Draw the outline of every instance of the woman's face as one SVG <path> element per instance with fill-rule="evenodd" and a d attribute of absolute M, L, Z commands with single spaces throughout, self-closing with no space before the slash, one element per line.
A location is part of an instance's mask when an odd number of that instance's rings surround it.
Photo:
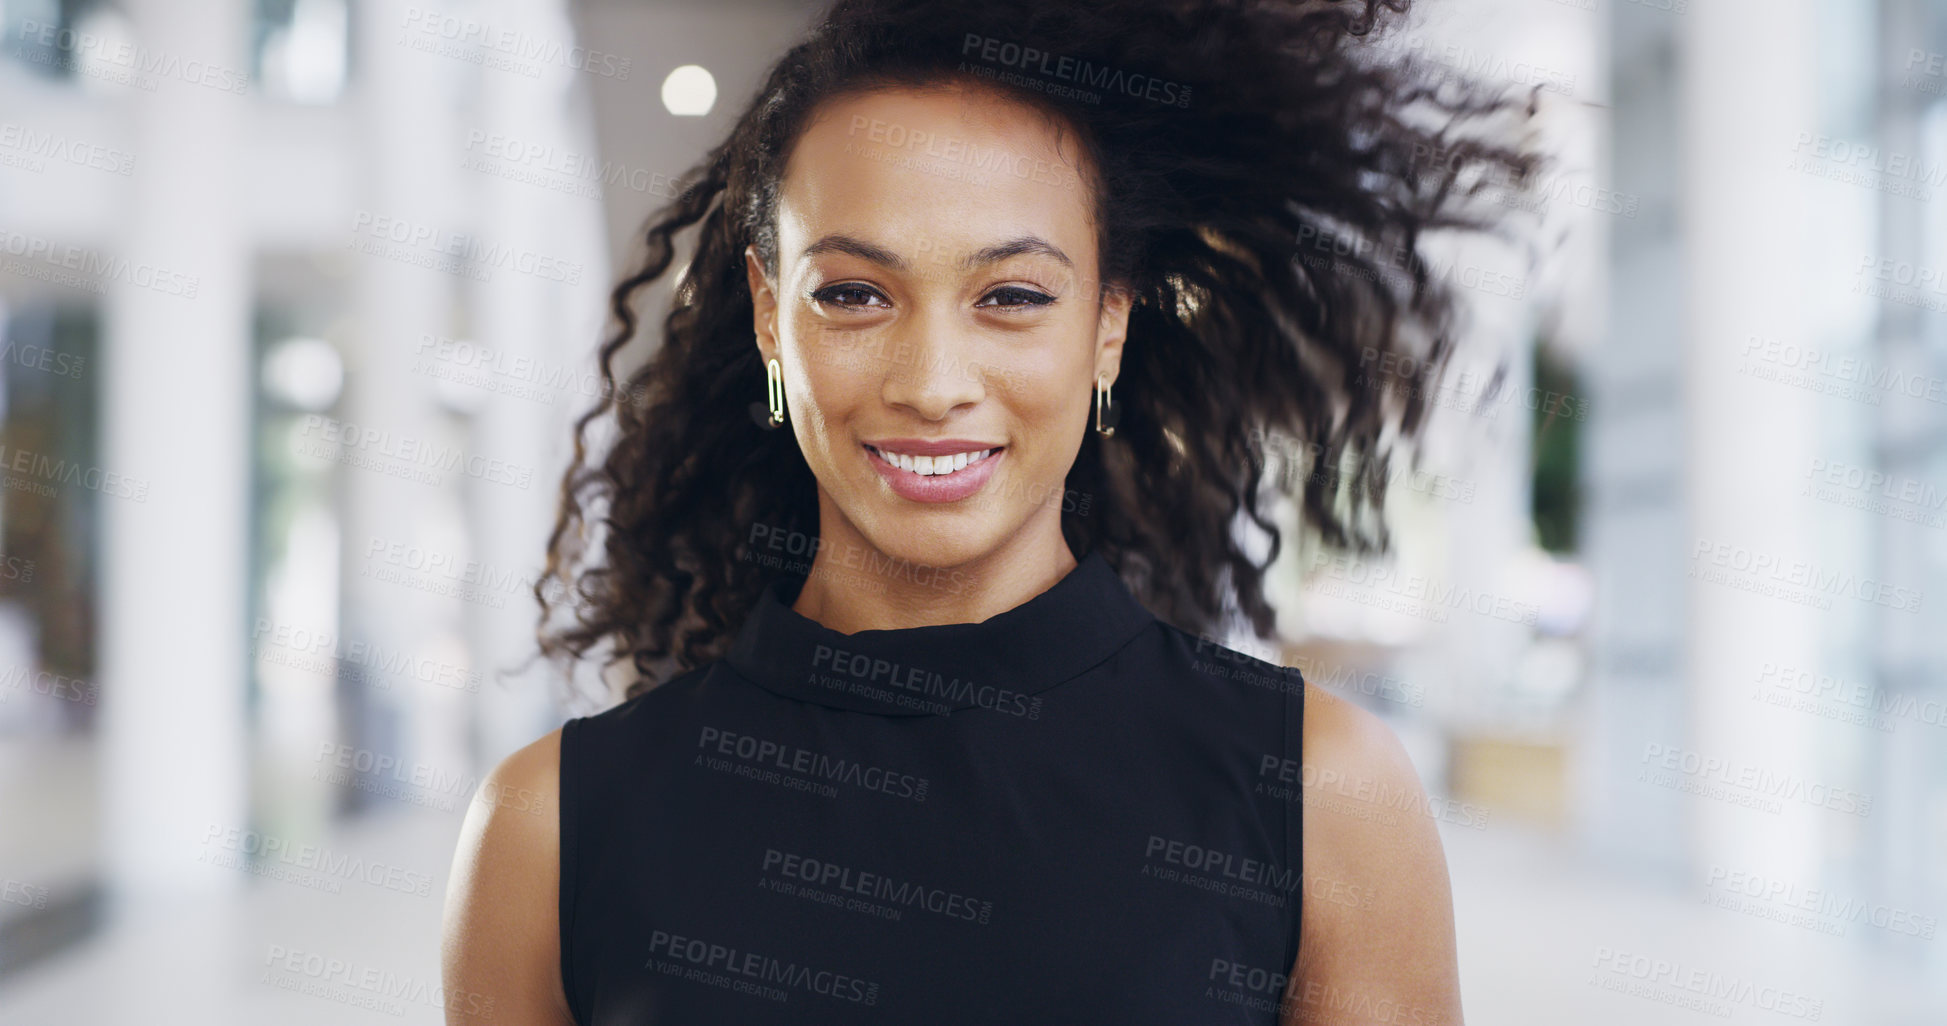
<path fill-rule="evenodd" d="M 1041 113 L 984 89 L 887 90 L 834 99 L 821 107 L 788 158 L 777 211 L 778 278 L 767 282 L 754 248 L 747 251 L 758 347 L 781 364 L 789 423 L 819 485 L 821 544 L 860 545 L 920 566 L 957 567 L 1020 545 L 1024 555 L 1058 543 L 1065 479 L 1092 418 L 1097 373 L 1114 382 L 1129 311 L 1123 293 L 1100 293 L 1091 195 L 1078 170 L 1083 159 L 1072 131 L 1062 140 Z"/>

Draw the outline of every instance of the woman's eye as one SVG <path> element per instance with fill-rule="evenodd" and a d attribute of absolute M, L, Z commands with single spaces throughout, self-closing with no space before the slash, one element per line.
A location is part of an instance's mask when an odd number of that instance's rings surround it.
<path fill-rule="evenodd" d="M 989 294 L 977 306 L 1019 307 L 1047 305 L 1055 301 L 1054 297 L 1034 290 L 1017 287 L 1003 287 Z M 991 304 L 986 300 L 1000 300 Z"/>
<path fill-rule="evenodd" d="M 878 296 L 877 292 L 865 286 L 857 284 L 841 284 L 824 288 L 812 293 L 812 298 L 821 303 L 845 307 L 855 307 L 868 305 L 870 301 Z"/>

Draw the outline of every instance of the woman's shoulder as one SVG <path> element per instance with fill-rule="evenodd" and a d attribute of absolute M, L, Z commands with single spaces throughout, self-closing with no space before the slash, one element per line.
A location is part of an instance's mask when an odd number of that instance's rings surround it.
<path fill-rule="evenodd" d="M 597 710 L 569 718 L 562 728 L 568 744 L 585 746 L 609 738 L 617 738 L 667 723 L 682 706 L 696 702 L 704 685 L 721 660 L 714 660 L 678 674 L 656 685 Z"/>
<path fill-rule="evenodd" d="M 1385 791 L 1420 790 L 1419 777 L 1398 735 L 1381 717 L 1359 705 L 1307 681 L 1304 695 L 1305 709 L 1303 747 L 1305 765 L 1314 768 L 1312 786 L 1324 779 L 1331 790 L 1341 790 L 1356 796 Z"/>
<path fill-rule="evenodd" d="M 442 976 L 448 995 L 465 995 L 470 1007 L 477 997 L 485 1003 L 484 1017 L 542 1023 L 572 1023 L 558 969 L 557 902 L 561 844 L 558 815 L 558 761 L 562 731 L 558 728 L 503 757 L 483 779 L 465 816 L 448 885 L 442 944 Z"/>
<path fill-rule="evenodd" d="M 1300 956 L 1293 970 L 1302 1004 L 1288 1021 L 1303 1021 L 1322 1010 L 1320 994 L 1363 990 L 1388 995 L 1396 1007 L 1428 1012 L 1431 1021 L 1458 1022 L 1458 989 L 1452 970 L 1457 956 L 1450 880 L 1433 808 L 1405 747 L 1384 719 L 1346 699 L 1308 683 L 1299 784 L 1302 794 L 1302 877 L 1307 899 L 1301 903 Z M 1435 1009 L 1454 1009 L 1452 1017 Z"/>
<path fill-rule="evenodd" d="M 1139 685 L 1149 706 L 1180 729 L 1202 732 L 1208 742 L 1295 757 L 1307 683 L 1298 668 L 1278 663 L 1276 653 L 1247 641 L 1229 643 L 1210 634 L 1188 630 L 1159 619 L 1155 630 L 1120 661 L 1125 673 L 1117 688 Z"/>
<path fill-rule="evenodd" d="M 1355 802 L 1382 803 L 1395 811 L 1406 806 L 1425 807 L 1426 799 L 1417 772 L 1397 734 L 1379 715 L 1306 679 L 1300 668 L 1279 662 L 1279 654 L 1247 642 L 1227 643 L 1207 634 L 1192 632 L 1159 620 L 1170 662 L 1186 700 L 1201 709 L 1230 709 L 1240 716 L 1262 719 L 1278 715 L 1274 707 L 1282 706 L 1284 721 L 1300 749 L 1287 758 L 1288 784 L 1304 786 L 1311 795 L 1307 807 L 1329 797 Z"/>
<path fill-rule="evenodd" d="M 684 692 L 694 687 L 707 670 L 708 666 L 689 671 L 655 687 L 589 715 L 575 717 L 503 757 L 482 779 L 474 798 L 491 833 L 510 834 L 516 843 L 551 840 L 531 832 L 545 824 L 507 818 L 499 813 L 514 812 L 552 818 L 560 802 L 565 748 L 572 748 L 574 763 L 613 747 L 627 748 L 627 733 L 656 722 L 659 707 L 678 700 Z"/>
<path fill-rule="evenodd" d="M 483 780 L 475 800 L 499 809 L 508 808 L 511 800 L 517 807 L 522 800 L 529 800 L 537 813 L 552 806 L 552 800 L 558 795 L 560 754 L 564 727 L 558 727 L 502 758 L 489 772 Z M 516 811 L 531 811 L 523 806 Z M 537 797 L 548 801 L 531 801 Z"/>
<path fill-rule="evenodd" d="M 1428 794 L 1419 773 L 1397 733 L 1378 715 L 1332 692 L 1307 683 L 1301 752 L 1292 782 L 1301 789 L 1304 808 L 1304 861 L 1308 874 L 1370 887 L 1389 880 L 1396 889 L 1405 881 L 1444 895 L 1446 886 L 1445 860 L 1437 827 L 1442 808 Z"/>

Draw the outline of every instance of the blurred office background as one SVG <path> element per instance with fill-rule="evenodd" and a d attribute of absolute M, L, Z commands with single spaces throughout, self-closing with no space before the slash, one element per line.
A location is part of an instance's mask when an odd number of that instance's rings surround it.
<path fill-rule="evenodd" d="M 3 1023 L 440 1021 L 437 932 L 452 845 L 479 774 L 566 716 L 530 654 L 536 577 L 572 419 L 600 394 L 593 359 L 610 279 L 633 253 L 634 230 L 728 125 L 767 65 L 809 22 L 808 4 L 687 0 L 0 0 L 0 998 Z M 1947 1020 L 1947 510 L 1947 10 L 1921 0 L 1452 0 L 1428 3 L 1404 49 L 1454 72 L 1535 90 L 1555 164 L 1531 195 L 1506 197 L 1524 237 L 1441 250 L 1470 314 L 1463 355 L 1439 390 L 1425 462 L 1393 481 L 1393 555 L 1358 559 L 1291 545 L 1278 568 L 1283 650 L 1234 639 L 1383 714 L 1406 741 L 1429 789 L 1452 870 L 1467 1017 L 1478 1023 L 1824 1022 L 1894 1026 Z"/>

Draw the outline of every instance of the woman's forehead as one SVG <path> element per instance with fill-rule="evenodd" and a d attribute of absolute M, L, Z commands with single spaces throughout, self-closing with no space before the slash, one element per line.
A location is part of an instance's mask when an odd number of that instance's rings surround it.
<path fill-rule="evenodd" d="M 1077 240 L 1093 237 L 1091 197 L 1076 166 L 1080 158 L 1072 133 L 1062 133 L 1040 111 L 985 90 L 884 90 L 835 98 L 796 141 L 780 190 L 779 230 L 788 254 L 830 233 L 870 238 L 874 244 L 907 257 L 960 260 L 1004 237 L 1036 236 L 1080 260 L 1091 256 Z"/>

